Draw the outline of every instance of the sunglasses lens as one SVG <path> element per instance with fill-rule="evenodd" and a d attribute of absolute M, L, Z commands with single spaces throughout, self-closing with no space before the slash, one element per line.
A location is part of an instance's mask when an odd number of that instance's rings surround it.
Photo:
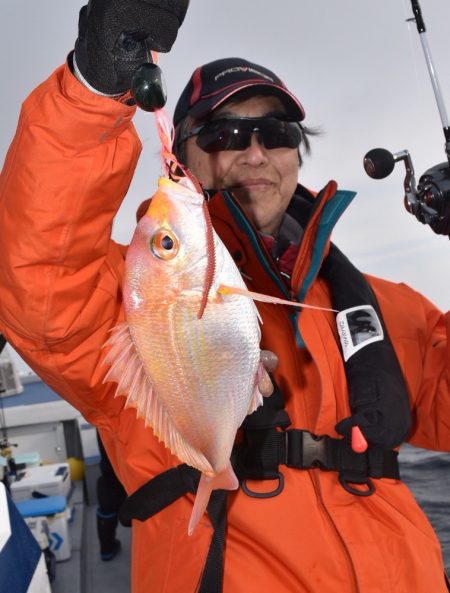
<path fill-rule="evenodd" d="M 260 136 L 264 145 L 267 149 L 271 149 L 283 147 L 288 148 L 298 148 L 301 141 L 301 130 L 299 124 L 295 122 L 288 122 L 274 119 L 268 120 L 261 124 L 260 132 Z"/>
<path fill-rule="evenodd" d="M 207 123 L 201 130 L 197 137 L 197 144 L 203 150 L 208 153 L 212 153 L 227 150 L 244 150 L 249 144 L 249 140 L 251 132 L 246 132 L 239 127 L 240 120 L 227 120 L 223 119 Z"/>
<path fill-rule="evenodd" d="M 252 133 L 257 134 L 258 139 L 268 149 L 283 147 L 290 148 L 298 148 L 301 140 L 301 128 L 297 122 L 289 122 L 271 117 L 264 118 L 230 118 L 207 122 L 197 134 L 197 144 L 204 152 L 211 153 L 228 150 L 244 150 L 250 146 Z"/>

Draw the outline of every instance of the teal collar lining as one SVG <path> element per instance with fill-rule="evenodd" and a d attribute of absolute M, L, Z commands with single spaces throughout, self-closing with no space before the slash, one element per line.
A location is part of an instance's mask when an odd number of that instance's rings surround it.
<path fill-rule="evenodd" d="M 289 298 L 289 294 L 286 288 L 278 276 L 274 273 L 266 259 L 258 242 L 255 232 L 247 219 L 233 199 L 227 191 L 222 191 L 223 195 L 226 201 L 227 206 L 231 212 L 232 216 L 241 231 L 242 230 L 246 234 L 259 260 L 265 271 L 275 283 L 285 296 Z"/>
<path fill-rule="evenodd" d="M 302 285 L 297 295 L 297 300 L 302 303 L 312 283 L 319 272 L 326 243 L 336 223 L 356 195 L 356 192 L 345 190 L 337 190 L 334 195 L 325 206 L 320 217 L 317 236 L 313 248 L 311 263 Z M 269 265 L 262 251 L 252 227 L 228 191 L 222 191 L 227 205 L 237 225 L 247 236 L 261 264 L 266 272 L 286 297 L 291 298 L 285 286 Z M 290 315 L 298 347 L 306 347 L 298 328 L 297 318 L 300 310 Z"/>
<path fill-rule="evenodd" d="M 311 264 L 297 295 L 298 301 L 302 303 L 312 283 L 319 271 L 323 258 L 325 246 L 337 221 L 356 195 L 356 192 L 345 190 L 337 190 L 329 202 L 325 205 L 318 224 L 318 233 L 313 248 Z"/>

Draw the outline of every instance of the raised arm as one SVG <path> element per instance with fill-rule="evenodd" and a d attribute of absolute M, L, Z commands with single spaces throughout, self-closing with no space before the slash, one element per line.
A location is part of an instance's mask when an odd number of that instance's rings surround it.
<path fill-rule="evenodd" d="M 443 314 L 423 296 L 421 306 L 415 314 L 424 319 L 423 330 L 418 336 L 418 342 L 423 354 L 422 367 L 414 409 L 414 420 L 413 429 L 409 441 L 414 445 L 435 450 L 450 451 L 450 312 Z"/>
<path fill-rule="evenodd" d="M 16 134 L 7 155 L 0 182 L 0 284 L 3 288 L 0 303 L 0 329 L 11 343 L 44 380 L 90 418 L 103 414 L 101 400 L 109 394 L 101 382 L 104 371 L 98 366 L 107 332 L 121 316 L 121 294 L 120 285 L 125 249 L 110 240 L 112 221 L 128 189 L 140 153 L 140 143 L 131 121 L 135 108 L 130 105 L 126 95 L 113 98 L 98 94 L 118 95 L 128 88 L 133 70 L 151 49 L 169 50 L 186 11 L 188 1 L 92 0 L 80 13 L 80 31 L 76 46 L 77 79 L 67 64 L 59 68 L 27 98 L 22 109 Z M 117 59 L 117 48 L 123 41 L 123 30 L 135 41 L 131 59 L 124 58 L 128 68 L 128 79 Z M 118 38 L 115 43 L 110 39 L 112 29 Z M 116 28 L 106 25 L 113 20 Z M 114 414 L 114 404 L 107 409 Z M 119 47 L 122 57 L 125 48 Z"/>

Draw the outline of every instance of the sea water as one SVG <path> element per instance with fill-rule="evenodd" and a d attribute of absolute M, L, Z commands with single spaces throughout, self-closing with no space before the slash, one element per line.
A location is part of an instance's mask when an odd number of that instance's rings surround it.
<path fill-rule="evenodd" d="M 441 543 L 447 573 L 450 574 L 450 453 L 442 453 L 420 449 L 407 445 L 403 445 L 400 452 L 400 472 L 402 480 L 406 483 L 413 493 L 417 501 L 427 516 L 435 531 Z"/>

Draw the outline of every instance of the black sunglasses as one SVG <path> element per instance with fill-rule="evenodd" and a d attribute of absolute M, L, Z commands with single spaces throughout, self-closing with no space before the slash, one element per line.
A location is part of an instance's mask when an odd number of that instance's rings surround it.
<path fill-rule="evenodd" d="M 256 134 L 259 142 L 263 144 L 267 149 L 271 149 L 283 147 L 288 148 L 298 148 L 302 138 L 302 129 L 300 123 L 296 121 L 289 121 L 273 117 L 261 117 L 255 118 L 242 117 L 238 118 L 225 118 L 207 121 L 193 128 L 181 136 L 177 142 L 181 143 L 193 136 L 197 136 L 196 144 L 206 153 L 213 153 L 226 150 L 236 150 L 241 151 L 250 147 L 252 134 Z"/>

